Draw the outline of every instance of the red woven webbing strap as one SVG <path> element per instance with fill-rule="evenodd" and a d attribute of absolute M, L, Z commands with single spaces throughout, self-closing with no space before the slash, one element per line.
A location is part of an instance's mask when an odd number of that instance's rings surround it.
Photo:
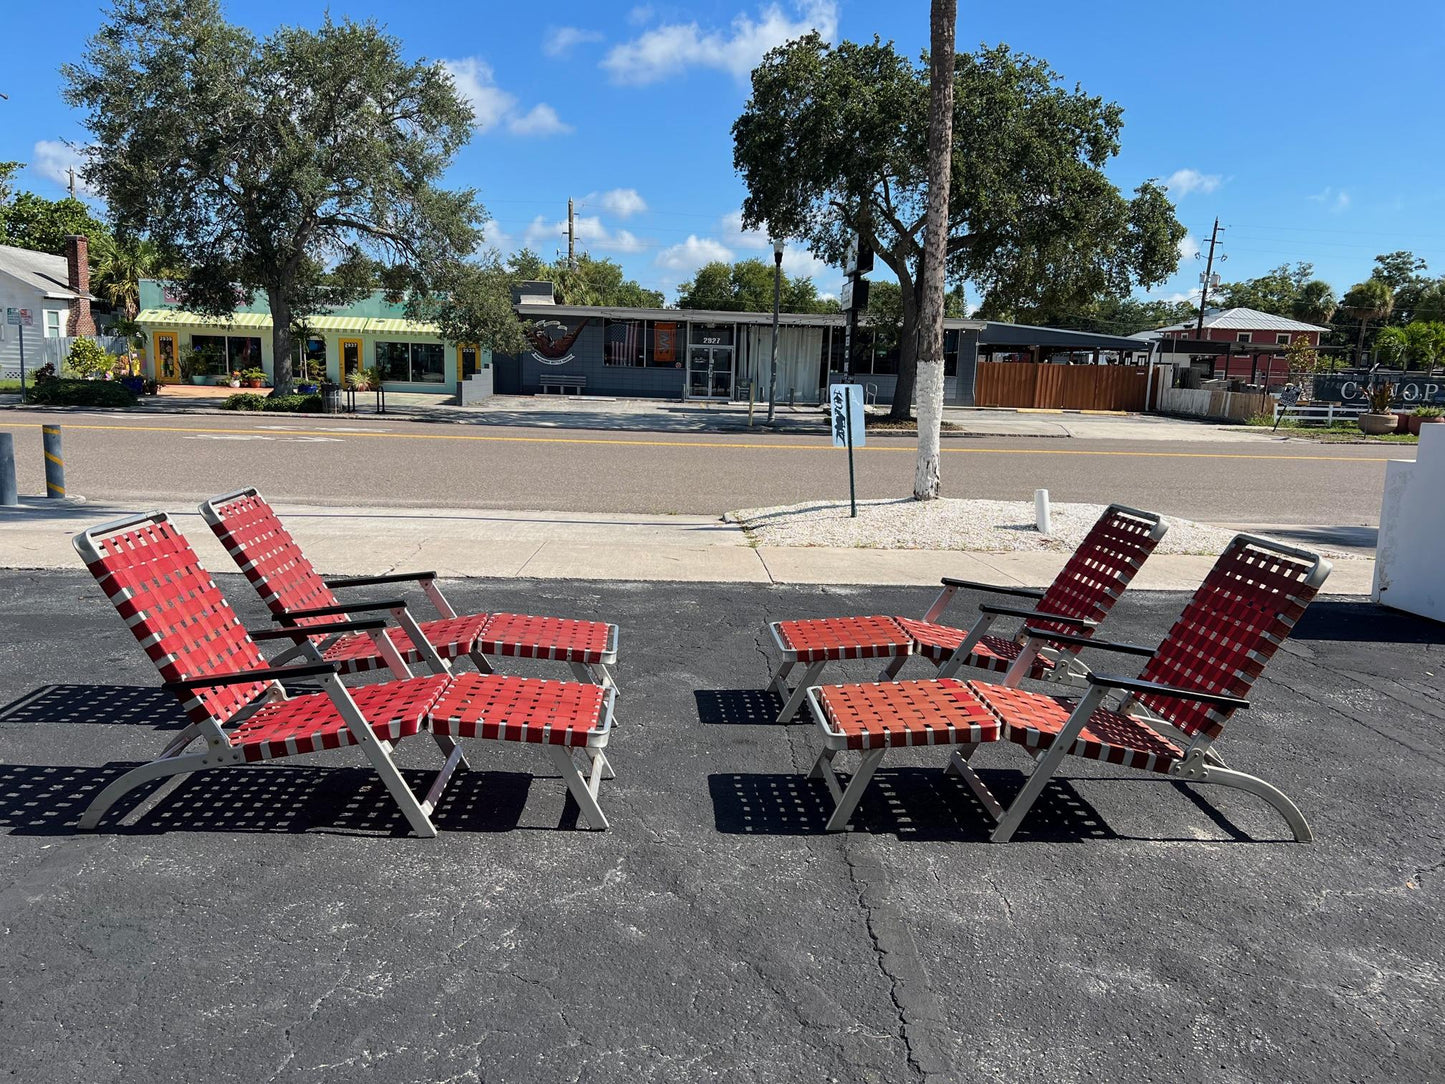
<path fill-rule="evenodd" d="M 1305 581 L 1314 567 L 1305 560 L 1257 546 L 1237 537 L 1210 571 L 1141 675 L 1144 680 L 1244 697 L 1318 591 Z M 1230 712 L 1191 701 L 1144 695 L 1138 700 L 1189 735 L 1200 733 L 1217 739 Z"/>
<path fill-rule="evenodd" d="M 466 673 L 450 679 L 429 712 L 431 729 L 436 733 L 460 737 L 585 747 L 591 738 L 605 733 L 605 689 L 596 685 L 493 674 Z"/>
<path fill-rule="evenodd" d="M 917 745 L 968 744 L 998 740 L 1001 726 L 963 682 L 951 678 L 877 683 L 866 683 L 819 687 L 818 697 L 832 729 L 844 735 L 847 749 L 863 749 Z"/>
<path fill-rule="evenodd" d="M 265 500 L 257 494 L 244 494 L 214 507 L 221 521 L 211 525 L 214 532 L 255 588 L 272 613 L 279 616 L 291 611 L 338 605 L 339 600 L 327 586 Z M 335 621 L 334 616 L 299 620 L 296 624 L 305 625 Z"/>
<path fill-rule="evenodd" d="M 102 557 L 88 567 L 159 671 L 163 679 L 169 681 L 267 666 L 266 662 L 184 537 L 167 521 L 148 523 L 93 540 Z M 268 686 L 264 681 L 197 690 L 184 704 L 189 717 L 197 723 L 211 717 L 222 725 Z"/>
<path fill-rule="evenodd" d="M 1037 607 L 1039 611 L 1101 622 L 1157 545 L 1158 539 L 1150 536 L 1156 523 L 1111 506 L 1101 515 L 1044 594 Z M 1029 622 L 1030 627 L 1090 636 L 1091 630 L 1038 620 Z M 1076 653 L 1078 648 L 1057 644 L 1066 653 Z"/>

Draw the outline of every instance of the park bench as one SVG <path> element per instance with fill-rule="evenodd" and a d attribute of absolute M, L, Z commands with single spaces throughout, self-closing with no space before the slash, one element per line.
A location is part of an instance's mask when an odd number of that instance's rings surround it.
<path fill-rule="evenodd" d="M 556 394 L 580 394 L 586 387 L 586 377 L 582 375 L 544 373 L 540 376 L 539 383 L 542 394 L 548 394 L 550 389 L 555 389 Z"/>
<path fill-rule="evenodd" d="M 1159 515 L 1115 504 L 1106 508 L 1047 590 L 999 586 L 943 577 L 942 590 L 921 619 L 887 616 L 832 618 L 776 622 L 768 626 L 782 658 L 770 684 L 784 702 L 778 722 L 791 720 L 809 689 L 817 684 L 829 660 L 888 658 L 881 680 L 893 679 L 912 655 L 923 656 L 939 668 L 938 677 L 952 677 L 963 664 L 1009 674 L 1005 682 L 1014 684 L 1025 675 L 1075 681 L 1083 675 L 1077 648 L 1066 640 L 1025 648 L 1024 636 L 1004 637 L 990 634 L 999 617 L 1031 621 L 1035 627 L 1086 636 L 1104 619 L 1167 531 Z M 969 628 L 958 628 L 939 621 L 956 592 L 964 588 L 1025 600 L 1018 607 L 985 603 Z M 807 666 L 802 680 L 790 692 L 785 681 L 799 664 Z"/>
<path fill-rule="evenodd" d="M 436 836 L 431 816 L 455 768 L 467 766 L 457 738 L 476 737 L 543 745 L 592 827 L 608 827 L 596 800 L 600 782 L 608 768 L 604 757 L 593 755 L 585 778 L 573 757 L 577 748 L 596 754 L 606 747 L 616 689 L 589 684 L 476 673 L 455 677 L 440 673 L 348 688 L 340 680 L 341 663 L 316 657 L 290 667 L 268 664 L 257 641 L 306 641 L 312 635 L 365 633 L 378 643 L 386 637 L 384 620 L 334 621 L 249 633 L 190 547 L 163 512 L 129 516 L 82 532 L 72 540 L 78 553 L 163 678 L 164 688 L 180 700 L 190 720 L 155 760 L 126 772 L 103 789 L 83 814 L 79 827 L 92 830 L 120 796 L 147 783 L 203 769 L 239 766 L 358 745 L 417 836 Z M 430 731 L 446 758 L 423 799 L 416 798 L 390 755 L 398 740 Z M 322 691 L 291 695 L 287 684 L 302 679 L 319 680 Z M 200 740 L 205 748 L 187 753 Z"/>

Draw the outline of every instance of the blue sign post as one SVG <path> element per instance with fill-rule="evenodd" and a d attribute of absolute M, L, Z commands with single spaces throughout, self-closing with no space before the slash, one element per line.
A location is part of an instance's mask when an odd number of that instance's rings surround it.
<path fill-rule="evenodd" d="M 850 491 L 850 517 L 856 518 L 856 490 L 853 448 L 866 446 L 866 438 L 863 385 L 854 383 L 829 385 L 833 447 L 847 447 L 848 456 Z"/>

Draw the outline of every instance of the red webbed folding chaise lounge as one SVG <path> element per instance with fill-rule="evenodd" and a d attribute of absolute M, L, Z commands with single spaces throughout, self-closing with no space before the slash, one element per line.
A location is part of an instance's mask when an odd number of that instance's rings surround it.
<path fill-rule="evenodd" d="M 612 687 L 608 665 L 616 662 L 618 626 L 599 622 L 506 613 L 457 614 L 443 594 L 433 572 L 405 573 L 363 577 L 322 579 L 266 501 L 252 487 L 208 500 L 199 505 L 201 514 L 272 613 L 274 621 L 304 627 L 318 625 L 340 615 L 395 609 L 403 600 L 342 602 L 335 590 L 417 582 L 437 611 L 439 618 L 418 622 L 421 633 L 445 660 L 467 656 L 481 673 L 493 671 L 489 656 L 511 656 L 567 662 L 578 679 Z M 379 669 L 388 664 L 368 635 L 344 633 L 314 637 L 324 659 L 340 663 L 345 673 Z M 387 632 L 410 664 L 425 660 L 404 629 L 395 627 Z"/>
<path fill-rule="evenodd" d="M 477 737 L 543 744 L 591 825 L 608 826 L 595 799 L 606 759 L 596 756 L 586 779 L 573 760 L 573 750 L 601 751 L 610 732 L 615 689 L 589 684 L 475 673 L 452 677 L 442 672 L 348 689 L 339 679 L 339 662 L 311 660 L 284 668 L 268 665 L 256 645 L 256 640 L 304 640 L 311 635 L 362 634 L 373 638 L 381 656 L 396 656 L 385 635 L 385 620 L 345 621 L 248 633 L 184 538 L 162 512 L 128 517 L 90 529 L 73 538 L 74 546 L 191 719 L 153 762 L 129 771 L 103 789 L 81 817 L 80 828 L 93 829 L 110 806 L 125 793 L 148 782 L 203 769 L 238 766 L 354 745 L 359 746 L 418 836 L 436 835 L 430 816 L 455 768 L 466 765 L 457 738 Z M 397 740 L 429 730 L 447 757 L 423 800 L 415 797 L 390 756 Z M 303 678 L 320 680 L 323 692 L 289 696 L 282 683 Z M 198 740 L 205 744 L 199 751 L 187 752 Z"/>
<path fill-rule="evenodd" d="M 1312 839 L 1310 828 L 1297 806 L 1274 785 L 1229 767 L 1213 748 L 1231 714 L 1250 705 L 1243 699 L 1325 581 L 1332 565 L 1314 553 L 1241 533 L 1232 540 L 1157 649 L 1027 628 L 1029 646 L 1068 635 L 1076 647 L 1120 652 L 1150 659 L 1137 679 L 1086 672 L 1087 691 L 1079 700 L 1026 691 L 1011 683 L 958 682 L 954 679 L 821 687 L 809 695 L 814 714 L 825 735 L 825 745 L 812 774 L 824 776 L 839 802 L 828 828 L 843 828 L 887 747 L 921 744 L 956 744 L 946 770 L 961 774 L 999 822 L 991 837 L 997 842 L 1008 841 L 1067 754 L 1154 773 L 1165 780 L 1227 785 L 1262 797 L 1284 817 L 1298 842 Z M 977 744 L 1002 738 L 1023 746 L 1037 761 L 1033 773 L 1005 813 L 967 763 Z M 833 771 L 832 760 L 843 749 L 864 750 L 863 764 L 843 791 Z"/>
<path fill-rule="evenodd" d="M 1000 586 L 944 577 L 942 590 L 921 619 L 884 616 L 832 618 L 774 622 L 769 627 L 782 658 L 770 684 L 784 702 L 777 722 L 790 721 L 810 687 L 816 686 L 828 661 L 876 658 L 889 660 L 880 680 L 893 679 L 911 656 L 919 655 L 939 666 L 938 677 L 951 677 L 964 665 L 1007 673 L 1014 668 L 1033 677 L 1077 680 L 1086 669 L 1077 658 L 1078 648 L 1067 640 L 1046 643 L 1023 658 L 1024 638 L 992 635 L 990 631 L 998 617 L 1021 618 L 1037 628 L 1088 636 L 1107 615 L 1168 529 L 1159 515 L 1115 504 L 1107 507 L 1046 590 Z M 1032 607 L 980 604 L 979 615 L 967 629 L 939 623 L 943 613 L 960 588 L 1031 600 Z M 800 683 L 790 692 L 785 680 L 799 663 L 808 666 Z"/>

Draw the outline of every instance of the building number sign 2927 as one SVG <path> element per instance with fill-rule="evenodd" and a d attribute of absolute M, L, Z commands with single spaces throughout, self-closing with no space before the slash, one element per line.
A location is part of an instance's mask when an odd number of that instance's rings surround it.
<path fill-rule="evenodd" d="M 724 341 L 724 337 L 720 335 L 704 335 L 699 337 L 702 345 L 722 345 Z"/>

